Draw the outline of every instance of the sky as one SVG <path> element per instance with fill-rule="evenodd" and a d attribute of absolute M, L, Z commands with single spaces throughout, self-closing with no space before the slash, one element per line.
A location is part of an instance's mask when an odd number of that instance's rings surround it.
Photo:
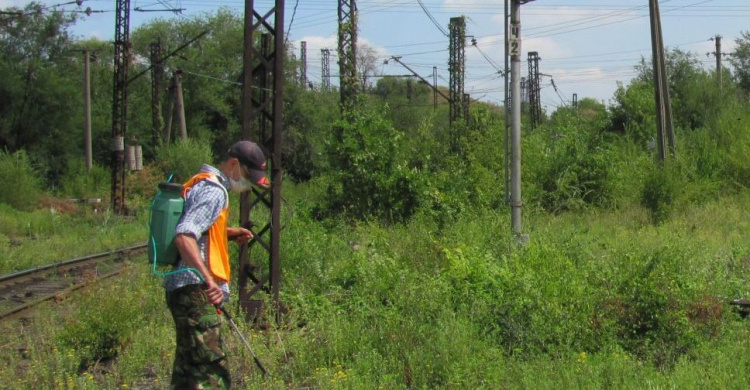
<path fill-rule="evenodd" d="M 627 84 L 635 74 L 634 66 L 644 57 L 650 61 L 651 51 L 648 0 L 536 0 L 521 6 L 522 76 L 527 76 L 526 52 L 537 51 L 541 59 L 539 66 L 542 104 L 548 112 L 571 102 L 573 93 L 581 100 L 588 97 L 610 104 L 618 83 Z M 382 75 L 404 75 L 410 73 L 394 61 L 386 61 L 392 56 L 401 56 L 401 61 L 428 80 L 432 81 L 433 67 L 437 67 L 439 85 L 448 87 L 448 38 L 445 34 L 451 17 L 465 16 L 467 29 L 465 91 L 474 99 L 500 104 L 504 98 L 504 82 L 501 72 L 504 66 L 503 0 L 356 0 L 359 16 L 358 44 L 371 46 L 378 55 L 377 72 Z M 730 53 L 742 31 L 750 31 L 750 0 L 660 0 L 663 40 L 667 48 L 696 53 L 706 69 L 715 69 L 715 57 L 713 36 L 722 36 L 722 52 Z M 336 76 L 337 0 L 285 0 L 285 31 L 298 57 L 301 40 L 307 42 L 307 78 L 315 84 L 321 83 L 322 70 L 320 49 L 331 48 L 330 73 Z M 189 18 L 227 6 L 241 15 L 245 1 L 175 0 L 131 0 L 131 8 L 148 10 L 185 9 L 179 13 L 167 12 L 131 12 L 131 30 L 152 18 Z M 73 30 L 77 36 L 111 40 L 114 34 L 114 0 L 85 0 L 80 8 L 71 3 L 58 8 L 68 10 L 91 8 L 99 12 L 80 20 Z M 264 14 L 273 7 L 274 0 L 254 0 L 255 11 Z M 0 0 L 0 7 L 24 5 L 26 0 Z M 70 0 L 40 1 L 49 5 L 65 3 Z"/>

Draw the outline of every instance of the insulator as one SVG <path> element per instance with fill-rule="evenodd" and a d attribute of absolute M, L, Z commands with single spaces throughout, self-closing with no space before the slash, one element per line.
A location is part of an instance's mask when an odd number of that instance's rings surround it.
<path fill-rule="evenodd" d="M 110 145 L 111 149 L 111 151 L 123 151 L 124 149 L 124 138 L 121 136 L 117 136 L 112 139 L 112 144 Z"/>
<path fill-rule="evenodd" d="M 127 166 L 128 166 L 130 171 L 135 171 L 136 169 L 135 154 L 135 146 L 129 145 L 127 148 L 126 159 Z"/>
<path fill-rule="evenodd" d="M 135 171 L 139 171 L 143 169 L 142 146 L 140 145 L 136 145 L 135 148 Z"/>
<path fill-rule="evenodd" d="M 84 0 L 76 0 L 76 4 L 77 6 L 81 6 Z"/>
<path fill-rule="evenodd" d="M 91 16 L 92 12 L 93 14 L 93 9 L 92 11 L 91 7 L 87 7 L 85 11 L 85 12 L 87 16 Z"/>

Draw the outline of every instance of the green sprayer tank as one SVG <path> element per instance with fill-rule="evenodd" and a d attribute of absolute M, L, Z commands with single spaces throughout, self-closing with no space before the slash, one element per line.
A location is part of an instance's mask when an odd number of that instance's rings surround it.
<path fill-rule="evenodd" d="M 151 206 L 151 213 L 149 243 L 149 260 L 152 264 L 156 261 L 157 265 L 172 265 L 176 263 L 177 257 L 177 249 L 174 243 L 175 231 L 176 226 L 182 214 L 184 201 L 182 197 L 182 185 L 177 183 L 162 183 L 158 185 L 159 190 Z"/>

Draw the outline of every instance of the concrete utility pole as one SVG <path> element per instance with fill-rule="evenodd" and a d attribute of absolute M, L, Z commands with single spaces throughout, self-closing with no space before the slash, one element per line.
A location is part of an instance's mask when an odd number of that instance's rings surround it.
<path fill-rule="evenodd" d="M 300 85 L 302 90 L 307 89 L 307 42 L 302 40 L 300 51 Z"/>
<path fill-rule="evenodd" d="M 666 161 L 666 149 L 668 148 L 671 155 L 675 156 L 675 148 L 674 133 L 670 97 L 668 83 L 668 78 L 666 73 L 665 58 L 662 35 L 658 0 L 650 0 L 650 14 L 652 43 L 653 65 L 653 72 L 657 118 L 657 142 L 659 157 L 661 161 Z"/>
<path fill-rule="evenodd" d="M 174 75 L 171 81 L 168 94 L 168 98 L 167 109 L 165 121 L 163 138 L 165 144 L 169 144 L 171 140 L 172 127 L 175 108 L 175 98 L 176 92 L 175 90 Z"/>
<path fill-rule="evenodd" d="M 180 137 L 182 141 L 187 140 L 188 134 L 187 136 L 186 122 L 182 86 L 181 81 L 182 71 L 177 69 L 174 74 L 175 91 L 176 101 L 176 109 L 178 117 L 178 124 L 180 132 Z"/>
<path fill-rule="evenodd" d="M 512 0 L 510 12 L 510 20 L 509 35 L 507 36 L 511 66 L 511 100 L 512 104 L 511 149 L 511 191 L 510 198 L 512 230 L 516 244 L 524 244 L 529 241 L 528 235 L 523 234 L 521 186 L 521 101 L 520 97 L 521 51 L 521 20 L 520 16 L 521 4 L 525 4 L 529 0 Z"/>
<path fill-rule="evenodd" d="M 715 40 L 715 52 L 711 53 L 707 55 L 714 54 L 716 61 L 716 68 L 717 82 L 720 89 L 721 90 L 723 86 L 723 77 L 722 56 L 727 54 L 726 53 L 722 53 L 721 49 L 722 45 L 721 44 L 722 36 L 717 35 L 709 40 Z"/>
<path fill-rule="evenodd" d="M 510 203 L 510 154 L 511 110 L 510 105 L 511 101 L 510 92 L 510 74 L 509 55 L 510 15 L 509 0 L 504 0 L 504 35 L 505 39 L 504 46 L 504 132 L 504 198 L 505 205 Z"/>
<path fill-rule="evenodd" d="M 433 92 L 433 105 L 435 110 L 437 109 L 438 105 L 438 101 L 437 94 L 438 96 L 437 89 L 437 81 L 438 75 L 436 66 L 433 66 L 433 87 L 434 85 Z"/>
<path fill-rule="evenodd" d="M 84 57 L 84 132 L 85 154 L 85 163 L 87 172 L 90 172 L 93 164 L 92 159 L 92 145 L 91 122 L 91 105 L 90 82 L 90 53 L 88 49 L 83 51 Z"/>
<path fill-rule="evenodd" d="M 521 82 L 521 5 L 532 0 L 511 0 L 509 33 L 507 37 L 508 43 L 508 51 L 510 55 L 511 101 L 512 106 L 511 111 L 512 121 L 510 138 L 511 150 L 511 162 L 510 167 L 511 181 L 510 196 L 511 218 L 511 226 L 513 230 L 513 236 L 516 243 L 522 245 L 528 242 L 529 236 L 523 233 L 523 224 L 521 218 L 523 203 L 521 199 Z"/>

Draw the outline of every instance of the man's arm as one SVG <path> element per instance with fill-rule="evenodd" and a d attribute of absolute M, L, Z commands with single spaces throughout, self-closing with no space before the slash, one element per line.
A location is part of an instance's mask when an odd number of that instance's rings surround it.
<path fill-rule="evenodd" d="M 193 268 L 199 271 L 205 281 L 207 288 L 206 292 L 211 303 L 216 304 L 222 303 L 224 299 L 224 294 L 215 282 L 206 266 L 202 261 L 200 251 L 196 240 L 192 235 L 183 233 L 177 234 L 174 240 L 176 246 L 181 256 L 182 261 L 190 268 Z"/>

